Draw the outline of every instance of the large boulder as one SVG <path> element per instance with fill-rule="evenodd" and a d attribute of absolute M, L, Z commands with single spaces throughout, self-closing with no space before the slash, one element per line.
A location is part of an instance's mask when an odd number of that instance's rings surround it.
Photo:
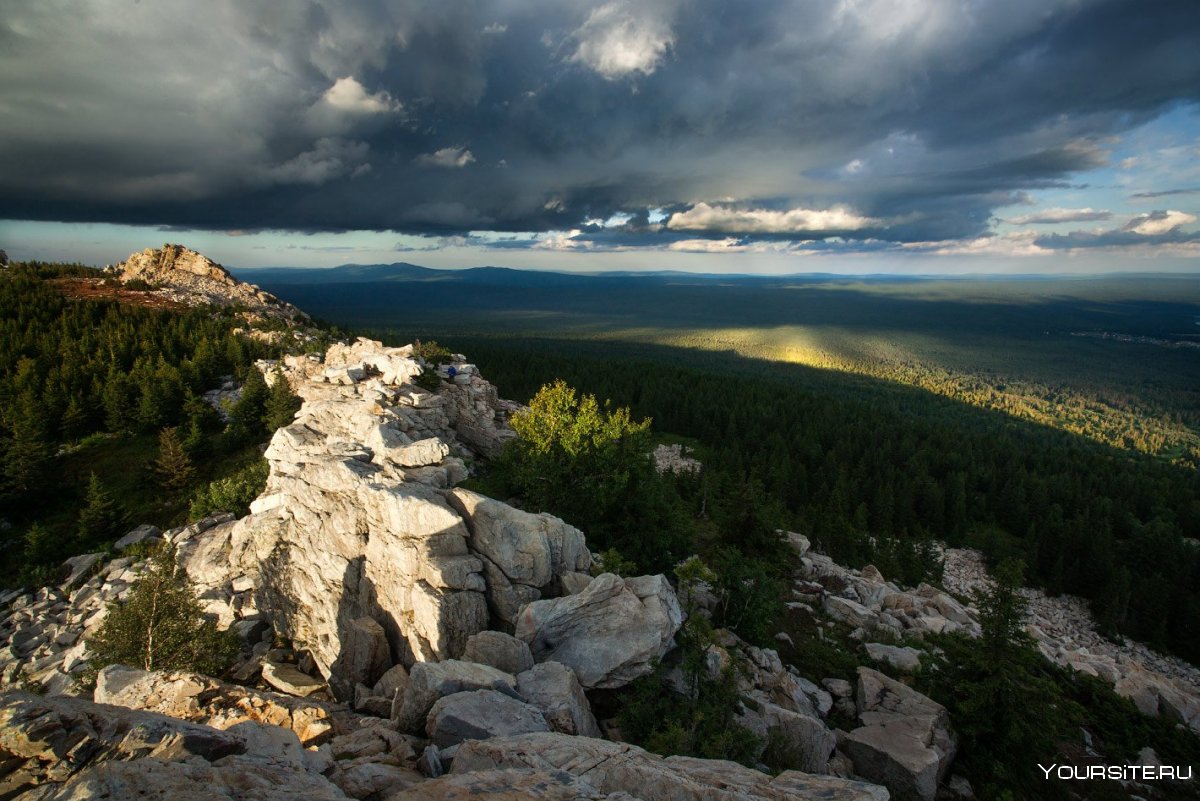
<path fill-rule="evenodd" d="M 938 786 L 948 770 L 956 751 L 956 739 L 950 727 L 947 710 L 922 694 L 874 670 L 860 667 L 856 700 L 861 726 L 845 735 L 839 745 L 851 760 L 857 774 L 887 786 L 899 795 L 929 801 L 935 798 Z"/>
<path fill-rule="evenodd" d="M 557 661 L 572 668 L 584 688 L 617 688 L 653 671 L 652 663 L 673 647 L 675 634 L 682 622 L 682 614 L 674 592 L 663 575 L 624 579 L 612 573 L 596 577 L 581 593 L 556 599 L 536 601 L 524 607 L 517 621 L 516 636 L 528 643 L 537 661 Z"/>
<path fill-rule="evenodd" d="M 503 632 L 488 630 L 473 635 L 468 639 L 462 658 L 466 661 L 490 665 L 507 673 L 518 674 L 530 669 L 534 666 L 534 659 L 527 643 Z"/>
<path fill-rule="evenodd" d="M 512 626 L 521 607 L 544 596 L 561 594 L 560 575 L 587 570 L 592 561 L 583 534 L 579 530 L 548 514 L 533 514 L 516 509 L 504 503 L 457 487 L 448 494 L 449 501 L 462 515 L 470 532 L 469 544 L 472 552 L 483 560 L 489 606 L 493 614 L 503 625 Z"/>
<path fill-rule="evenodd" d="M 774 750 L 775 761 L 792 769 L 815 774 L 829 773 L 829 762 L 837 744 L 836 735 L 818 718 L 813 715 L 793 711 L 769 702 L 765 703 L 760 702 L 753 708 L 747 708 L 736 718 L 737 722 L 755 734 L 765 747 Z"/>
<path fill-rule="evenodd" d="M 885 664 L 905 673 L 913 673 L 920 669 L 920 658 L 923 652 L 911 647 L 902 647 L 879 643 L 865 643 L 864 648 L 869 658 L 877 662 Z"/>
<path fill-rule="evenodd" d="M 538 733 L 465 742 L 458 748 L 451 770 L 452 776 L 497 771 L 535 771 L 549 773 L 565 772 L 605 795 L 624 792 L 643 801 L 744 801 L 818 798 L 830 801 L 885 801 L 890 797 L 884 788 L 856 781 L 787 771 L 775 777 L 728 761 L 675 757 L 663 758 L 632 745 L 555 733 Z"/>
<path fill-rule="evenodd" d="M 413 666 L 407 683 L 397 695 L 392 718 L 400 730 L 411 732 L 423 731 L 427 717 L 431 709 L 440 698 L 465 691 L 488 689 L 519 699 L 514 676 L 490 666 L 454 660 L 442 662 L 431 662 L 419 663 Z"/>
<path fill-rule="evenodd" d="M 439 699 L 432 707 L 427 719 L 426 732 L 433 744 L 441 748 L 447 748 L 468 739 L 485 739 L 490 737 L 549 731 L 549 727 L 540 711 L 535 707 L 493 690 L 478 690 L 456 693 Z"/>
<path fill-rule="evenodd" d="M 560 663 L 551 661 L 541 663 L 517 675 L 517 690 L 526 701 L 539 709 L 553 730 L 566 734 L 598 738 L 602 736 L 585 694 L 573 670 Z"/>

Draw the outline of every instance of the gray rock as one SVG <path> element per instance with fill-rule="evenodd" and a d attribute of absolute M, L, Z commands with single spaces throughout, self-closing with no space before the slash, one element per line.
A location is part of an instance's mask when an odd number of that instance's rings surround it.
<path fill-rule="evenodd" d="M 158 527 L 147 524 L 143 524 L 133 529 L 116 541 L 113 546 L 114 550 L 122 553 L 134 545 L 151 540 L 161 539 L 161 531 Z"/>
<path fill-rule="evenodd" d="M 920 658 L 923 652 L 911 647 L 900 647 L 892 645 L 876 643 L 866 643 L 864 647 L 870 659 L 889 665 L 897 670 L 907 673 L 916 672 L 920 667 Z"/>
<path fill-rule="evenodd" d="M 325 682 L 301 672 L 296 667 L 267 659 L 262 662 L 262 679 L 279 691 L 289 695 L 300 697 L 306 697 L 327 688 Z"/>
<path fill-rule="evenodd" d="M 425 776 L 431 778 L 436 778 L 444 774 L 444 769 L 441 761 L 438 747 L 432 744 L 424 748 L 418 760 L 418 770 Z"/>
<path fill-rule="evenodd" d="M 289 764 L 251 756 L 230 756 L 211 763 L 200 761 L 163 761 L 143 758 L 132 762 L 106 762 L 83 770 L 67 779 L 65 783 L 37 796 L 40 801 L 81 801 L 85 799 L 170 799 L 174 801 L 290 801 L 301 798 L 311 801 L 345 801 L 347 796 L 323 776 L 303 770 Z"/>
<path fill-rule="evenodd" d="M 104 557 L 104 553 L 91 553 L 77 556 L 67 559 L 64 564 L 69 576 L 59 585 L 62 591 L 67 592 L 84 582 L 88 577 L 97 563 Z"/>
<path fill-rule="evenodd" d="M 521 606 L 556 588 L 557 578 L 565 573 L 586 570 L 592 560 L 583 536 L 579 530 L 548 514 L 533 514 L 516 509 L 504 503 L 458 487 L 447 496 L 464 519 L 470 532 L 470 549 L 482 558 L 487 579 L 489 607 L 504 624 L 512 625 Z"/>
<path fill-rule="evenodd" d="M 841 749 L 851 758 L 857 774 L 886 785 L 898 794 L 931 801 L 956 752 L 956 739 L 950 728 L 948 714 L 944 707 L 912 689 L 874 670 L 860 667 L 856 702 L 862 726 L 848 733 L 841 742 Z"/>
<path fill-rule="evenodd" d="M 789 771 L 773 776 L 727 761 L 677 757 L 663 758 L 627 744 L 554 733 L 539 733 L 464 742 L 458 749 L 451 772 L 452 776 L 486 775 L 492 771 L 518 772 L 533 771 L 561 775 L 562 771 L 584 782 L 603 796 L 623 793 L 643 801 L 780 801 L 809 798 L 831 801 L 886 801 L 889 796 L 884 788 L 861 782 Z M 572 799 L 577 796 L 564 793 L 554 798 Z"/>
<path fill-rule="evenodd" d="M 501 632 L 488 630 L 476 633 L 468 639 L 462 658 L 465 661 L 488 665 L 510 674 L 518 674 L 530 669 L 535 663 L 528 644 L 512 636 Z"/>
<path fill-rule="evenodd" d="M 438 700 L 431 709 L 426 725 L 426 733 L 434 744 L 443 749 L 466 740 L 485 739 L 491 737 L 550 731 L 549 726 L 539 710 L 535 707 L 493 690 L 476 690 L 449 695 Z"/>
<path fill-rule="evenodd" d="M 525 607 L 517 621 L 516 636 L 529 643 L 536 661 L 558 661 L 573 668 L 583 688 L 618 688 L 652 671 L 652 664 L 674 645 L 673 638 L 681 623 L 682 613 L 673 591 L 663 575 L 623 579 L 613 574 L 605 574 L 596 578 L 579 594 L 556 599 L 537 601 Z"/>
<path fill-rule="evenodd" d="M 624 793 L 610 794 L 600 793 L 583 780 L 561 771 L 511 770 L 492 770 L 444 776 L 388 797 L 385 801 L 462 801 L 479 798 L 491 801 L 634 801 L 634 797 Z"/>
<path fill-rule="evenodd" d="M 424 777 L 414 769 L 379 761 L 367 761 L 354 764 L 337 766 L 331 774 L 330 779 L 346 796 L 356 799 L 377 799 L 384 793 L 390 793 L 408 788 L 423 783 Z"/>
<path fill-rule="evenodd" d="M 415 664 L 409 674 L 409 680 L 402 693 L 398 694 L 393 709 L 393 720 L 401 731 L 415 732 L 423 731 L 426 719 L 436 701 L 445 696 L 466 691 L 489 689 L 519 699 L 514 676 L 490 666 L 454 660 L 442 662 L 424 662 Z"/>
<path fill-rule="evenodd" d="M 586 696 L 573 671 L 561 663 L 551 661 L 539 664 L 517 675 L 517 690 L 526 701 L 539 709 L 553 730 L 566 734 L 598 738 L 602 736 Z"/>

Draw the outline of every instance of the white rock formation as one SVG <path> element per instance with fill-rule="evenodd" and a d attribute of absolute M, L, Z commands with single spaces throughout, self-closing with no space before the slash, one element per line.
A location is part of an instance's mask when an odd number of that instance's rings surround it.
<path fill-rule="evenodd" d="M 151 285 L 155 293 L 172 301 L 191 306 L 201 305 L 236 306 L 247 309 L 253 317 L 295 321 L 308 321 L 308 316 L 293 306 L 258 288 L 234 278 L 222 267 L 201 254 L 180 245 L 168 244 L 159 249 L 150 248 L 132 255 L 125 261 L 106 269 L 123 283 L 139 280 Z"/>

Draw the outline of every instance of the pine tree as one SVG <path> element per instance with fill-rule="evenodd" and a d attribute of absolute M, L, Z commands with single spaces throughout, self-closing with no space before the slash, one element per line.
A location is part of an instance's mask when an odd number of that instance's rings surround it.
<path fill-rule="evenodd" d="M 119 507 L 112 499 L 94 471 L 90 476 L 84 507 L 80 514 L 77 532 L 77 539 L 81 545 L 88 546 L 115 537 L 121 524 L 123 516 Z"/>
<path fill-rule="evenodd" d="M 26 532 L 24 538 L 23 553 L 27 562 L 31 564 L 48 564 L 54 562 L 60 555 L 61 550 L 57 542 L 47 530 L 38 522 L 34 522 Z"/>
<path fill-rule="evenodd" d="M 239 398 L 230 411 L 229 436 L 235 442 L 244 443 L 258 440 L 265 432 L 263 421 L 269 391 L 259 370 L 252 367 L 248 372 Z"/>
<path fill-rule="evenodd" d="M 3 464 L 3 488 L 6 494 L 21 502 L 27 502 L 41 491 L 48 474 L 52 454 L 48 440 L 45 420 L 40 407 L 31 393 L 25 392 L 15 405 L 12 421 L 12 435 L 5 448 Z"/>
<path fill-rule="evenodd" d="M 263 421 L 268 431 L 273 432 L 280 428 L 291 424 L 301 405 L 301 400 L 292 390 L 288 381 L 281 370 L 276 370 L 266 401 Z"/>
<path fill-rule="evenodd" d="M 169 492 L 177 492 L 188 485 L 194 473 L 194 467 L 184 448 L 179 436 L 178 429 L 174 427 L 166 427 L 160 431 L 158 456 L 154 464 L 154 470 L 160 486 Z"/>

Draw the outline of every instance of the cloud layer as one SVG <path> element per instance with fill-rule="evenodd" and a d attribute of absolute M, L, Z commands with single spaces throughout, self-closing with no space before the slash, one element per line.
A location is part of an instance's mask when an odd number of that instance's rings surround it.
<path fill-rule="evenodd" d="M 1193 0 L 1160 0 L 1152 10 L 1132 0 L 962 0 L 899 4 L 886 0 L 770 0 L 734 7 L 719 0 L 515 0 L 503 4 L 404 0 L 313 0 L 262 7 L 233 0 L 211 0 L 202 6 L 182 1 L 0 2 L 0 218 L 146 223 L 207 228 L 394 231 L 439 236 L 485 231 L 537 233 L 505 241 L 521 247 L 656 248 L 731 253 L 754 247 L 836 250 L 853 240 L 860 248 L 996 246 L 996 209 L 1027 201 L 1031 192 L 1068 188 L 1076 174 L 1108 165 L 1115 138 L 1170 109 L 1200 101 L 1200 18 Z M 1185 210 L 1154 212 L 1107 232 L 1052 232 L 1018 239 L 1024 248 L 1113 240 L 1179 242 L 1196 216 Z M 1021 226 L 1106 222 L 1115 214 L 1081 205 L 1033 210 L 1002 221 Z M 1140 191 L 1143 199 L 1176 193 L 1185 205 L 1196 190 L 1175 186 Z"/>

